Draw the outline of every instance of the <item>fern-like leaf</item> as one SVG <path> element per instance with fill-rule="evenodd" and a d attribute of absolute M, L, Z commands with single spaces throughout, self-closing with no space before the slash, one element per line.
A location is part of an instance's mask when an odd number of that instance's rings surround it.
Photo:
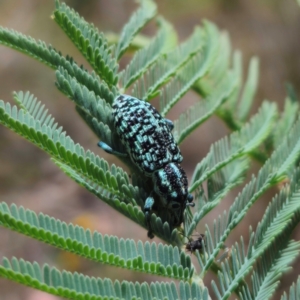
<path fill-rule="evenodd" d="M 148 300 L 157 299 L 182 300 L 195 299 L 208 300 L 208 292 L 204 287 L 203 291 L 197 283 L 187 284 L 181 281 L 179 285 L 179 292 L 177 289 L 175 283 L 152 283 L 149 285 L 145 283 L 141 284 L 137 282 L 136 283 L 125 281 L 121 282 L 117 281 L 113 282 L 109 279 L 104 279 L 86 276 L 77 272 L 73 273 L 65 271 L 61 272 L 55 268 L 51 268 L 46 264 L 41 267 L 37 262 L 31 263 L 22 259 L 18 260 L 14 258 L 10 261 L 4 257 L 0 270 L 0 276 L 51 294 L 69 299 L 101 300 L 110 299 L 139 299 Z"/>
<path fill-rule="evenodd" d="M 272 103 L 264 102 L 258 113 L 238 132 L 234 132 L 230 136 L 222 139 L 211 147 L 210 151 L 206 157 L 199 163 L 195 169 L 191 184 L 190 191 L 193 191 L 201 184 L 212 174 L 235 159 L 244 155 L 254 150 L 270 133 L 276 113 L 276 106 Z"/>
<path fill-rule="evenodd" d="M 289 294 L 287 295 L 285 291 L 284 293 L 280 299 L 281 300 L 299 300 L 300 298 L 300 277 L 298 277 L 297 282 L 292 284 L 289 290 Z M 300 5 L 300 1 L 298 1 L 299 3 Z"/>
<path fill-rule="evenodd" d="M 28 92 L 24 93 L 21 91 L 17 93 L 14 93 L 14 100 L 16 101 L 20 108 L 24 110 L 24 112 L 28 112 L 34 119 L 40 122 L 41 127 L 45 125 L 45 126 L 50 127 L 52 131 L 58 130 L 57 131 L 57 135 L 61 133 L 63 129 L 61 126 L 58 129 L 58 123 L 56 123 L 54 117 L 53 117 L 49 114 L 47 109 L 45 109 L 45 105 L 38 101 L 36 97 Z"/>
<path fill-rule="evenodd" d="M 70 137 L 66 136 L 65 132 L 61 133 L 61 131 L 44 125 L 42 127 L 40 121 L 36 121 L 29 113 L 22 110 L 18 111 L 16 107 L 11 108 L 10 103 L 5 105 L 3 101 L 0 101 L 0 123 L 27 139 L 40 148 L 47 152 L 58 165 L 69 175 L 74 179 L 82 183 L 84 182 L 93 188 L 88 189 L 93 192 L 104 201 L 126 215 L 130 215 L 137 221 L 146 227 L 144 220 L 144 215 L 136 206 L 134 210 L 127 207 L 129 203 L 136 205 L 136 199 L 139 199 L 141 196 L 138 188 L 132 186 L 129 182 L 128 175 L 121 168 L 113 166 L 110 171 L 106 161 L 100 158 L 89 151 L 85 151 L 79 144 L 75 144 Z M 126 204 L 116 200 L 118 199 L 124 200 Z"/>
<path fill-rule="evenodd" d="M 213 24 L 208 22 L 204 22 L 204 29 L 196 28 L 194 32 L 189 39 L 178 47 L 173 51 L 167 54 L 166 58 L 162 58 L 157 61 L 145 74 L 139 81 L 135 83 L 132 90 L 132 94 L 138 98 L 146 100 L 150 100 L 151 99 L 160 93 L 159 88 L 163 85 L 169 81 L 174 75 L 204 47 L 204 37 L 206 32 L 209 37 L 209 41 L 215 43 L 218 39 L 218 30 Z"/>
<path fill-rule="evenodd" d="M 286 140 L 283 141 L 281 145 L 272 155 L 259 172 L 257 180 L 253 175 L 252 180 L 247 184 L 231 206 L 230 209 L 227 221 L 227 225 L 222 234 L 218 235 L 218 241 L 214 246 L 214 250 L 208 258 L 204 269 L 208 270 L 213 261 L 222 247 L 229 234 L 243 219 L 249 209 L 258 198 L 268 189 L 273 185 L 279 183 L 284 178 L 300 155 L 300 143 L 299 134 L 300 121 L 298 121 L 289 135 Z M 284 211 L 283 216 L 286 216 L 285 221 L 289 222 L 291 218 L 291 214 L 295 214 L 299 208 L 299 202 L 298 195 L 296 192 L 298 186 L 294 184 L 292 192 L 294 192 L 295 201 L 289 205 L 286 206 L 286 211 Z M 275 223 L 278 226 L 269 231 L 271 235 L 275 232 L 280 232 L 279 226 L 281 226 L 281 232 L 288 223 L 282 222 L 280 220 L 279 224 Z M 299 182 L 299 175 L 297 172 L 294 179 L 295 183 Z M 261 233 L 261 239 L 268 236 L 265 232 L 263 236 Z M 268 243 L 261 244 L 265 247 Z"/>
<path fill-rule="evenodd" d="M 193 84 L 199 80 L 207 73 L 215 59 L 219 47 L 219 43 L 216 38 L 215 33 L 210 26 L 206 26 L 205 29 L 203 41 L 203 49 L 188 61 L 180 71 L 176 75 L 166 87 L 162 89 L 160 100 L 160 112 L 162 116 L 165 116 L 170 109 L 182 98 L 193 85 Z"/>
<path fill-rule="evenodd" d="M 31 57 L 38 60 L 43 63 L 54 69 L 58 67 L 57 66 L 66 64 L 67 61 L 72 61 L 70 57 L 65 58 L 56 50 L 51 46 L 47 46 L 43 41 L 37 41 L 33 38 L 22 34 L 16 31 L 0 27 L 0 44 L 2 44 L 30 56 Z"/>
<path fill-rule="evenodd" d="M 59 68 L 56 73 L 57 80 L 56 84 L 59 90 L 65 94 L 74 101 L 78 112 L 88 125 L 101 140 L 111 146 L 118 151 L 124 153 L 125 151 L 121 144 L 115 140 L 114 129 L 111 104 L 113 100 L 113 93 L 109 93 L 104 84 L 100 93 L 104 98 L 99 97 L 93 90 L 89 90 L 87 86 L 78 82 L 76 78 L 68 73 L 67 69 Z M 128 158 L 124 158 L 124 162 L 130 166 L 132 163 Z"/>
<path fill-rule="evenodd" d="M 156 4 L 151 0 L 143 0 L 140 7 L 131 17 L 128 23 L 124 27 L 121 33 L 116 49 L 116 56 L 119 60 L 129 46 L 132 40 L 137 33 L 156 15 Z"/>
<path fill-rule="evenodd" d="M 262 168 L 259 172 L 257 180 L 254 176 L 233 203 L 230 208 L 226 228 L 219 237 L 219 241 L 214 246 L 214 251 L 211 255 L 217 255 L 218 249 L 222 248 L 223 244 L 231 231 L 239 224 L 249 209 L 258 198 L 269 188 L 274 184 L 278 183 L 288 171 L 292 163 L 296 161 L 300 154 L 300 142 L 299 135 L 295 142 L 295 136 L 299 131 L 300 122 L 298 122 L 289 136 L 287 141 L 284 141 L 280 147 L 273 153 L 271 157 Z M 299 198 L 300 185 L 299 184 L 300 173 L 298 169 L 295 175 L 290 190 L 290 196 L 289 198 L 284 190 L 280 193 L 279 198 L 273 201 L 274 209 L 267 210 L 265 219 L 257 230 L 255 245 L 258 252 L 256 253 L 257 257 L 262 254 L 275 237 L 274 233 L 278 234 L 283 231 L 286 226 L 291 222 L 297 223 L 297 218 L 292 218 L 300 211 Z M 210 256 L 207 260 L 210 265 L 213 261 L 213 256 Z M 209 269 L 209 265 L 205 265 L 205 270 Z M 277 220 L 276 217 L 281 213 L 280 217 Z"/>
<path fill-rule="evenodd" d="M 226 102 L 225 106 L 228 110 L 229 111 L 233 112 L 235 111 L 238 104 L 239 96 L 241 92 L 242 86 L 242 77 L 243 73 L 242 62 L 242 55 L 240 51 L 235 51 L 233 55 L 232 69 L 231 70 L 237 80 L 237 85 L 235 89 Z"/>
<path fill-rule="evenodd" d="M 56 9 L 54 12 L 54 19 L 65 32 L 94 69 L 95 71 L 106 84 L 111 87 L 116 85 L 118 81 L 118 77 L 117 73 L 118 67 L 117 61 L 113 58 L 111 49 L 109 47 L 104 35 L 99 33 L 99 32 L 95 27 L 88 23 L 73 10 L 64 3 L 60 4 L 59 1 L 56 1 Z"/>
<path fill-rule="evenodd" d="M 300 156 L 300 141 L 299 134 L 300 121 L 298 120 L 286 139 L 283 140 L 281 144 L 261 169 L 258 174 L 258 178 L 253 177 L 251 181 L 243 190 L 230 207 L 229 224 L 231 223 L 235 225 L 242 220 L 246 212 L 253 203 L 257 199 L 271 186 L 278 183 L 285 178 L 294 164 Z"/>
<path fill-rule="evenodd" d="M 112 121 L 112 112 L 111 105 L 107 104 L 106 100 L 99 98 L 101 97 L 96 96 L 94 92 L 89 90 L 85 85 L 81 84 L 63 68 L 59 68 L 56 73 L 57 81 L 57 88 L 61 91 L 74 101 L 77 106 L 87 114 L 94 118 L 99 122 L 101 122 L 106 125 L 111 129 L 113 128 Z"/>
<path fill-rule="evenodd" d="M 120 80 L 123 91 L 127 88 L 143 74 L 147 71 L 147 70 L 159 57 L 167 51 L 165 50 L 175 46 L 173 36 L 174 36 L 173 29 L 169 23 L 165 19 L 160 18 L 159 20 L 160 30 L 157 35 L 153 39 L 148 46 L 138 51 L 127 66 L 125 70 L 120 73 Z"/>
<path fill-rule="evenodd" d="M 242 58 L 240 51 L 235 51 L 233 59 L 233 71 L 236 76 L 238 80 L 237 86 L 235 90 L 229 98 L 226 103 L 218 112 L 218 116 L 227 124 L 230 129 L 235 130 L 239 130 L 246 120 L 250 111 L 254 96 L 256 92 L 257 87 L 258 75 L 258 60 L 255 56 L 251 59 L 249 68 L 248 73 L 248 77 L 245 85 L 243 86 L 242 75 L 243 77 Z"/>
<path fill-rule="evenodd" d="M 241 238 L 241 245 L 236 244 L 231 250 L 231 258 L 221 265 L 221 271 L 218 275 L 221 291 L 213 280 L 212 285 L 218 300 L 223 300 L 228 299 L 231 294 L 242 286 L 244 285 L 243 278 L 252 270 L 255 260 L 259 258 L 261 261 L 257 268 L 265 267 L 264 272 L 260 273 L 261 278 L 255 277 L 256 283 L 262 284 L 255 286 L 253 298 L 252 296 L 251 299 L 270 299 L 274 291 L 274 287 L 278 285 L 277 279 L 281 274 L 279 273 L 286 272 L 289 268 L 289 266 L 299 253 L 300 247 L 300 243 L 292 241 L 287 244 L 285 241 L 287 237 L 277 236 L 271 245 L 270 249 L 263 254 L 265 255 L 254 253 L 250 247 L 252 245 L 250 241 L 247 253 L 245 250 L 245 246 Z M 272 258 L 271 267 L 267 261 L 267 260 Z M 269 276 L 274 275 L 274 278 Z"/>
<path fill-rule="evenodd" d="M 289 241 L 287 245 L 286 241 L 278 239 L 272 246 L 260 259 L 259 264 L 255 267 L 256 270 L 251 277 L 253 294 L 253 299 L 257 300 L 262 299 L 271 299 L 274 292 L 280 283 L 281 276 L 292 268 L 290 266 L 293 261 L 299 254 L 300 246 L 299 242 Z M 246 295 L 241 299 L 246 300 Z"/>
<path fill-rule="evenodd" d="M 146 229 L 148 229 L 144 214 L 141 210 L 141 207 L 144 207 L 144 200 L 147 196 L 135 187 L 133 190 L 131 186 L 128 188 L 125 184 L 117 186 L 121 186 L 124 193 L 128 193 L 127 198 L 115 196 L 104 189 L 95 181 L 81 175 L 68 165 L 54 159 L 52 159 L 56 165 L 70 177 L 80 185 L 84 187 L 99 198 L 130 219 Z M 153 233 L 164 240 L 173 245 L 181 245 L 181 240 L 176 229 L 170 228 L 169 223 L 163 221 L 153 213 L 151 215 L 151 228 Z M 134 199 L 129 197 L 130 194 L 135 191 L 138 196 Z M 108 177 L 107 181 L 109 181 L 109 174 L 104 174 Z M 118 185 L 113 181 L 115 187 Z"/>
<path fill-rule="evenodd" d="M 190 236 L 193 232 L 198 224 L 203 218 L 206 215 L 214 208 L 217 206 L 232 189 L 243 182 L 246 172 L 249 168 L 250 164 L 249 159 L 245 158 L 235 160 L 217 172 L 212 175 L 208 180 L 207 186 L 208 194 L 207 199 L 200 193 L 196 193 L 195 201 L 196 205 L 196 210 L 191 218 L 190 222 L 185 222 L 185 235 Z"/>
<path fill-rule="evenodd" d="M 61 70 L 65 69 L 70 77 L 75 78 L 77 82 L 86 87 L 89 91 L 94 92 L 94 94 L 105 100 L 108 103 L 112 105 L 113 101 L 115 97 L 119 92 L 117 87 L 113 86 L 109 88 L 106 82 L 100 80 L 99 76 L 94 72 L 90 73 L 81 67 L 74 63 L 69 63 L 69 61 L 66 65 L 62 65 L 57 67 L 57 69 Z"/>
<path fill-rule="evenodd" d="M 284 110 L 281 115 L 277 123 L 276 124 L 276 130 L 274 130 L 273 139 L 274 148 L 276 148 L 281 144 L 282 140 L 290 130 L 295 122 L 299 114 L 299 106 L 298 99 L 294 96 L 292 92 L 290 92 L 288 97 L 286 99 L 284 105 Z"/>
<path fill-rule="evenodd" d="M 204 99 L 192 106 L 185 112 L 180 115 L 178 119 L 174 121 L 174 136 L 179 144 L 189 135 L 212 115 L 227 99 L 236 87 L 237 83 L 237 79 L 232 73 L 228 73 L 220 83 L 216 86 L 214 91 L 208 97 Z"/>
<path fill-rule="evenodd" d="M 247 118 L 250 110 L 257 87 L 259 71 L 259 64 L 258 59 L 255 57 L 251 59 L 249 68 L 248 73 L 248 77 L 246 82 L 244 88 L 239 105 L 237 113 L 237 118 L 242 121 L 244 122 Z"/>
<path fill-rule="evenodd" d="M 107 84 L 99 79 L 99 77 L 93 73 L 91 74 L 83 68 L 78 66 L 71 57 L 64 57 L 56 50 L 52 46 L 48 46 L 43 42 L 37 41 L 31 37 L 26 36 L 18 32 L 0 27 L 0 43 L 28 55 L 33 58 L 38 60 L 53 69 L 57 69 L 61 67 L 67 70 L 69 74 L 76 78 L 79 83 L 86 85 L 87 88 L 103 99 L 106 99 L 107 102 L 112 103 L 117 91 L 115 87 L 113 86 L 108 89 Z"/>
<path fill-rule="evenodd" d="M 215 51 L 215 58 L 210 67 L 206 75 L 193 85 L 194 90 L 198 92 L 202 97 L 206 97 L 211 94 L 214 90 L 215 86 L 219 84 L 220 80 L 222 80 L 228 71 L 230 61 L 230 57 L 231 51 L 229 38 L 227 32 L 222 32 L 217 39 L 218 47 Z"/>
<path fill-rule="evenodd" d="M 76 225 L 66 223 L 43 214 L 36 215 L 33 211 L 12 205 L 9 207 L 3 201 L 0 205 L 0 222 L 1 226 L 8 228 L 64 250 L 71 252 L 96 262 L 147 273 L 163 276 L 172 277 L 176 279 L 189 280 L 193 273 L 190 257 L 179 251 L 178 247 L 146 242 L 144 245 L 139 241 L 119 239 L 114 236 L 103 236 L 95 230 L 92 234 L 90 231 Z"/>

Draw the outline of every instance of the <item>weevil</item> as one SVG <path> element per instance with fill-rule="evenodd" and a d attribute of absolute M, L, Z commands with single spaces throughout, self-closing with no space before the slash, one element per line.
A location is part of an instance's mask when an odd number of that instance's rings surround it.
<path fill-rule="evenodd" d="M 174 126 L 171 120 L 165 119 L 159 113 L 151 104 L 131 96 L 122 94 L 116 97 L 113 104 L 113 120 L 116 132 L 123 145 L 124 145 L 127 153 L 121 153 L 113 149 L 105 143 L 101 141 L 97 145 L 108 153 L 123 156 L 129 156 L 134 165 L 147 177 L 152 178 L 154 188 L 146 200 L 143 209 L 145 215 L 148 228 L 148 237 L 153 238 L 150 223 L 150 218 L 155 202 L 154 195 L 158 196 L 163 207 L 169 211 L 172 217 L 172 224 L 175 228 L 183 222 L 183 213 L 186 206 L 194 206 L 193 197 L 188 191 L 188 182 L 186 174 L 180 165 L 183 159 L 179 148 L 175 141 L 171 132 Z"/>

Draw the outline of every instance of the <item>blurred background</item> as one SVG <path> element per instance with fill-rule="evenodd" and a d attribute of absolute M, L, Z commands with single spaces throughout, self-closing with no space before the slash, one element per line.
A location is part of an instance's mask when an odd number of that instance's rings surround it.
<path fill-rule="evenodd" d="M 180 40 L 184 40 L 203 19 L 211 20 L 230 35 L 233 49 L 242 50 L 245 70 L 245 76 L 250 58 L 255 54 L 260 60 L 260 76 L 258 92 L 255 98 L 254 114 L 263 99 L 276 101 L 281 110 L 286 95 L 284 83 L 291 82 L 300 95 L 300 9 L 295 0 L 267 0 L 261 1 L 229 0 L 158 0 L 158 11 L 174 25 L 178 33 Z M 0 126 L 0 189 L 1 201 L 21 205 L 38 213 L 44 213 L 64 221 L 99 230 L 103 234 L 110 234 L 131 239 L 147 241 L 146 231 L 119 214 L 79 186 L 60 171 L 50 160 L 46 154 L 4 127 Z M 53 71 L 42 64 L 11 49 L 0 45 L 0 100 L 11 101 L 13 91 L 28 90 L 47 106 L 48 110 L 64 128 L 74 141 L 106 158 L 110 163 L 119 161 L 97 148 L 97 138 L 77 116 L 72 103 L 54 87 L 55 76 Z M 32 262 L 47 263 L 60 269 L 83 272 L 88 275 L 124 280 L 153 281 L 153 277 L 92 263 L 21 235 L 0 227 L 0 256 L 23 258 Z M 79 53 L 52 19 L 51 14 L 54 8 L 54 1 L 24 0 L 0 0 L 0 26 L 11 28 L 51 44 L 63 53 L 73 56 L 77 62 L 87 65 Z M 66 2 L 88 21 L 92 23 L 102 31 L 118 33 L 136 7 L 134 0 L 71 0 Z M 228 131 L 222 122 L 216 118 L 212 118 L 182 144 L 181 149 L 185 158 L 183 165 L 190 179 L 195 166 L 208 151 L 210 144 L 226 135 Z M 36 300 L 49 300 L 57 298 L 11 282 L 0 278 L 0 300 Z M 228 247 L 243 234 L 247 241 L 249 224 L 255 228 L 272 196 L 277 191 L 273 190 L 267 194 L 254 205 L 244 221 L 232 233 L 228 241 Z M 236 188 L 222 203 L 218 208 L 209 215 L 210 219 L 203 221 L 197 230 L 202 234 L 206 222 L 211 223 L 224 209 L 228 209 L 240 188 Z M 297 270 L 283 277 L 278 295 L 297 278 Z M 174 118 L 187 106 L 183 100 L 171 111 L 170 118 Z M 184 98 L 188 101 L 195 98 L 192 92 Z M 260 165 L 254 165 L 249 175 L 258 169 Z M 299 271 L 300 259 L 294 264 Z M 300 239 L 300 233 L 295 232 L 295 238 Z"/>

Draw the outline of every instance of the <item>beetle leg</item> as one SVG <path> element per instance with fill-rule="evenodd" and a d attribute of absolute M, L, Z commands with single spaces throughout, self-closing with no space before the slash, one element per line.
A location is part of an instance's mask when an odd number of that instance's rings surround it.
<path fill-rule="evenodd" d="M 149 196 L 146 200 L 145 202 L 144 209 L 145 216 L 148 229 L 148 237 L 152 239 L 154 236 L 151 229 L 151 225 L 150 221 L 152 208 L 154 204 L 154 198 L 151 196 Z"/>
<path fill-rule="evenodd" d="M 112 154 L 118 156 L 125 156 L 123 157 L 127 156 L 127 153 L 123 153 L 113 150 L 110 146 L 105 143 L 101 141 L 99 141 L 97 145 L 101 148 L 106 152 L 110 154 Z"/>
<path fill-rule="evenodd" d="M 174 125 L 172 121 L 168 119 L 165 118 L 164 120 L 168 127 L 170 131 L 172 131 L 174 127 Z"/>

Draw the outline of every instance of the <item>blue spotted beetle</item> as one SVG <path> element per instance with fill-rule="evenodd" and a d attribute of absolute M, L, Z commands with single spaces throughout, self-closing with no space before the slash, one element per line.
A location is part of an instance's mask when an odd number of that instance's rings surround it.
<path fill-rule="evenodd" d="M 109 146 L 101 141 L 97 145 L 110 154 L 126 156 L 128 155 L 137 168 L 146 176 L 152 178 L 154 189 L 145 201 L 143 210 L 145 214 L 148 228 L 148 237 L 154 237 L 151 231 L 150 220 L 151 212 L 155 204 L 154 195 L 159 196 L 161 206 L 169 211 L 172 218 L 171 224 L 175 227 L 179 226 L 183 221 L 183 213 L 186 206 L 194 206 L 192 195 L 188 193 L 188 183 L 186 174 L 180 165 L 183 158 L 171 132 L 174 127 L 172 121 L 163 118 L 155 108 L 151 104 L 128 95 L 120 95 L 115 98 L 113 106 L 113 115 L 114 125 L 118 136 L 126 149 L 127 153 L 121 153 L 114 150 Z"/>

